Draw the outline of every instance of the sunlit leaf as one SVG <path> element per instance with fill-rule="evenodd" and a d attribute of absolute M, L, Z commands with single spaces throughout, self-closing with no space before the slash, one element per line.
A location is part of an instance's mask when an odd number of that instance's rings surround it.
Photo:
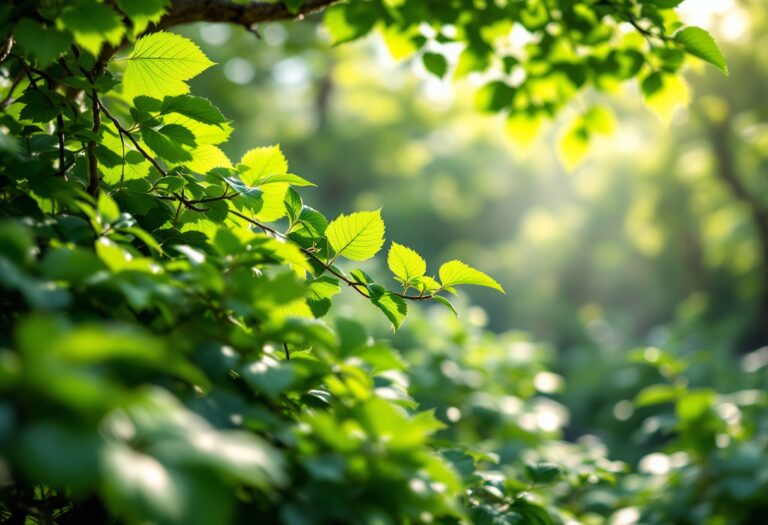
<path fill-rule="evenodd" d="M 674 39 L 682 45 L 686 52 L 699 58 L 715 66 L 727 75 L 728 71 L 726 60 L 722 52 L 712 37 L 704 30 L 698 27 L 687 27 L 675 34 Z"/>
<path fill-rule="evenodd" d="M 167 96 L 181 95 L 189 91 L 187 81 L 214 65 L 191 40 L 176 34 L 165 32 L 158 32 L 142 37 L 137 41 L 131 54 L 125 59 L 127 63 L 123 79 L 125 95 L 130 99 L 140 95 L 147 95 L 161 100 Z"/>
<path fill-rule="evenodd" d="M 458 260 L 455 260 L 444 263 L 439 270 L 439 275 L 442 287 L 447 288 L 462 284 L 483 286 L 492 288 L 504 293 L 503 288 L 492 278 L 480 271 L 473 268 Z"/>
<path fill-rule="evenodd" d="M 408 284 L 423 276 L 426 271 L 426 262 L 420 255 L 413 250 L 397 243 L 393 242 L 388 253 L 387 260 L 389 268 L 400 282 L 404 284 Z"/>
<path fill-rule="evenodd" d="M 345 257 L 352 260 L 361 261 L 373 257 L 382 247 L 384 240 L 385 227 L 380 210 L 351 213 L 349 216 L 342 214 L 328 225 L 326 232 L 328 240 L 336 255 Z"/>

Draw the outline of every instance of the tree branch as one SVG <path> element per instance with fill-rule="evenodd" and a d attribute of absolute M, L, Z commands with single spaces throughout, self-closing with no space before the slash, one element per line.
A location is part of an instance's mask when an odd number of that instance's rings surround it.
<path fill-rule="evenodd" d="M 91 196 L 96 197 L 99 191 L 100 182 L 98 170 L 98 160 L 96 154 L 96 146 L 97 144 L 95 140 L 91 140 L 87 144 L 86 150 L 88 162 L 88 171 L 89 177 L 87 191 Z M 101 122 L 100 117 L 100 110 L 99 103 L 95 89 L 92 92 L 92 104 L 93 124 L 92 131 L 96 136 L 99 131 Z"/>
<path fill-rule="evenodd" d="M 299 9 L 294 12 L 288 9 L 283 2 L 271 3 L 263 1 L 253 1 L 245 3 L 238 3 L 232 0 L 173 0 L 168 12 L 150 32 L 165 29 L 178 25 L 196 22 L 220 22 L 237 24 L 250 29 L 255 24 L 262 22 L 296 19 L 334 4 L 340 0 L 305 0 Z"/>
<path fill-rule="evenodd" d="M 761 288 L 759 292 L 756 316 L 756 343 L 761 345 L 766 343 L 768 320 L 768 277 L 765 273 L 765 269 L 768 264 L 768 207 L 758 196 L 753 193 L 746 183 L 742 181 L 737 171 L 737 166 L 729 141 L 731 126 L 730 117 L 721 122 L 713 122 L 710 118 L 707 124 L 710 140 L 716 162 L 715 174 L 726 185 L 732 196 L 744 203 L 750 212 L 758 243 L 762 265 L 761 270 Z"/>

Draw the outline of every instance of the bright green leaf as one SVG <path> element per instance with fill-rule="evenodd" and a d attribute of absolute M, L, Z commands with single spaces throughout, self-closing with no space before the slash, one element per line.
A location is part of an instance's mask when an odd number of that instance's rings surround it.
<path fill-rule="evenodd" d="M 186 94 L 173 97 L 166 97 L 163 101 L 160 110 L 163 114 L 172 113 L 177 113 L 185 116 L 204 124 L 215 125 L 219 125 L 227 121 L 219 110 L 210 101 L 204 98 Z"/>
<path fill-rule="evenodd" d="M 345 257 L 351 260 L 361 261 L 373 257 L 382 247 L 384 240 L 385 227 L 380 210 L 353 213 L 348 216 L 342 214 L 328 225 L 326 232 L 328 240 L 336 255 Z"/>
<path fill-rule="evenodd" d="M 686 52 L 699 58 L 715 66 L 727 75 L 728 71 L 726 60 L 722 52 L 714 40 L 707 31 L 695 26 L 687 27 L 675 34 L 674 39 L 683 46 Z"/>
<path fill-rule="evenodd" d="M 398 280 L 405 285 L 413 282 L 420 277 L 426 272 L 426 262 L 418 253 L 411 249 L 395 242 L 393 242 L 388 253 L 387 260 L 389 268 Z"/>
<path fill-rule="evenodd" d="M 242 181 L 251 186 L 257 186 L 264 183 L 265 179 L 271 176 L 288 174 L 288 163 L 278 145 L 273 146 L 253 148 L 244 154 L 240 162 L 242 166 L 240 170 L 240 177 Z"/>
<path fill-rule="evenodd" d="M 125 59 L 127 63 L 123 79 L 124 91 L 129 99 L 142 95 L 147 95 L 161 100 L 165 97 L 183 94 L 190 90 L 185 82 L 214 65 L 191 40 L 176 34 L 165 32 L 158 32 L 143 37 L 136 42 L 133 52 Z"/>
<path fill-rule="evenodd" d="M 443 288 L 451 287 L 462 284 L 483 286 L 492 288 L 505 293 L 502 287 L 493 279 L 484 273 L 471 267 L 460 261 L 456 260 L 452 260 L 443 264 L 439 270 L 439 276 Z"/>

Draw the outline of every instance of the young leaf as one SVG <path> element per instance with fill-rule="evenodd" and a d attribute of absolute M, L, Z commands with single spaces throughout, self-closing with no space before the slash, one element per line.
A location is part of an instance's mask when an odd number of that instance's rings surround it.
<path fill-rule="evenodd" d="M 414 284 L 413 286 L 421 292 L 424 293 L 424 292 L 431 293 L 440 289 L 440 283 L 432 277 L 424 275 L 414 280 Z"/>
<path fill-rule="evenodd" d="M 342 214 L 330 223 L 326 231 L 326 235 L 330 244 L 337 256 L 343 256 L 350 260 L 361 261 L 373 257 L 382 247 L 384 240 L 385 225 L 382 219 L 380 210 L 353 213 L 348 216 Z"/>
<path fill-rule="evenodd" d="M 687 27 L 675 34 L 674 39 L 683 46 L 686 52 L 699 58 L 713 65 L 722 71 L 725 75 L 729 75 L 726 60 L 722 52 L 715 41 L 708 32 L 698 27 L 693 26 Z"/>
<path fill-rule="evenodd" d="M 395 242 L 393 242 L 388 253 L 387 261 L 389 268 L 398 280 L 405 285 L 415 282 L 419 277 L 423 276 L 426 270 L 426 262 L 418 253 L 411 249 Z"/>
<path fill-rule="evenodd" d="M 287 174 L 288 170 L 288 163 L 278 145 L 253 148 L 244 154 L 241 160 L 241 166 L 238 166 L 241 180 L 247 184 L 253 186 L 257 186 L 270 176 Z"/>
<path fill-rule="evenodd" d="M 123 79 L 125 93 L 130 100 L 139 95 L 147 95 L 161 100 L 165 97 L 183 94 L 189 91 L 186 81 L 196 76 L 207 69 L 213 64 L 191 40 L 176 34 L 164 32 L 159 32 L 145 36 L 137 41 L 132 54 L 126 58 L 127 64 Z"/>
<path fill-rule="evenodd" d="M 451 287 L 462 284 L 483 286 L 495 289 L 505 294 L 503 289 L 495 280 L 484 273 L 471 267 L 460 261 L 456 260 L 452 260 L 443 264 L 439 270 L 439 274 L 441 282 L 443 288 Z"/>
<path fill-rule="evenodd" d="M 302 200 L 299 194 L 293 189 L 289 188 L 285 196 L 284 203 L 290 223 L 289 225 L 292 226 L 296 223 L 303 206 Z"/>

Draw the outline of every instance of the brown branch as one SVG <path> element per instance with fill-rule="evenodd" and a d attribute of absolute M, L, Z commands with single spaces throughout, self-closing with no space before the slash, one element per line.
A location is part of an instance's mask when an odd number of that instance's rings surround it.
<path fill-rule="evenodd" d="M 10 36 L 0 44 L 0 63 L 4 62 L 10 54 L 14 44 L 14 40 L 12 36 Z"/>
<path fill-rule="evenodd" d="M 290 11 L 283 2 L 270 3 L 263 1 L 254 1 L 243 3 L 238 3 L 232 0 L 173 0 L 169 11 L 149 32 L 161 30 L 178 25 L 196 22 L 218 22 L 231 23 L 250 28 L 258 23 L 271 21 L 299 19 L 308 14 L 326 8 L 340 0 L 306 0 L 296 12 Z"/>
<path fill-rule="evenodd" d="M 313 252 L 303 247 L 298 246 L 301 251 L 320 265 L 327 271 L 350 286 L 363 296 L 368 297 L 367 286 L 363 283 L 352 280 L 337 270 L 331 265 L 326 263 Z M 229 209 L 228 212 L 256 226 L 266 232 L 284 239 L 288 238 L 285 235 L 270 227 L 233 209 Z M 430 300 L 435 294 L 430 294 L 413 296 L 391 291 L 389 292 L 405 300 L 419 301 Z"/>
<path fill-rule="evenodd" d="M 738 173 L 736 160 L 733 155 L 730 140 L 732 124 L 729 117 L 720 122 L 715 122 L 710 119 L 707 123 L 710 141 L 716 162 L 715 173 L 735 198 L 743 202 L 749 210 L 756 233 L 762 265 L 760 270 L 761 278 L 761 287 L 758 297 L 758 302 L 756 316 L 756 344 L 765 344 L 768 328 L 768 274 L 766 270 L 768 266 L 768 206 L 758 196 L 753 193 L 746 183 L 742 181 Z"/>
<path fill-rule="evenodd" d="M 66 173 L 65 152 L 65 139 L 63 131 L 64 123 L 61 113 L 56 116 L 56 129 L 58 140 L 59 168 L 59 173 L 61 177 L 62 175 L 66 181 L 67 179 Z"/>
<path fill-rule="evenodd" d="M 91 196 L 96 197 L 98 194 L 100 183 L 98 171 L 98 162 L 96 154 L 96 140 L 88 142 L 86 151 L 88 162 L 88 170 L 89 177 L 87 191 Z M 94 134 L 98 134 L 101 122 L 100 115 L 100 104 L 95 90 L 91 92 L 92 102 L 93 124 L 92 130 Z"/>
<path fill-rule="evenodd" d="M 179 202 L 174 219 L 174 227 L 178 219 L 182 205 L 188 209 L 199 212 L 208 211 L 195 205 L 202 203 L 233 199 L 240 195 L 239 191 L 227 196 L 228 187 L 221 196 L 194 200 L 187 199 L 182 189 L 181 194 L 175 193 L 159 197 L 166 200 L 175 200 Z M 124 128 L 117 118 L 112 115 L 93 92 L 93 100 L 102 110 L 105 115 L 113 122 L 119 133 L 123 134 L 128 137 L 135 147 L 158 171 L 163 177 L 168 173 L 162 168 L 152 156 L 148 154 L 133 136 L 130 130 Z M 363 283 L 352 280 L 336 269 L 332 265 L 325 262 L 310 250 L 297 245 L 302 252 L 320 265 L 327 271 L 347 284 L 360 294 L 368 298 L 368 287 Z M 286 235 L 271 227 L 233 209 L 229 207 L 228 212 L 244 220 L 265 232 L 285 240 L 288 239 Z M 427 294 L 416 296 L 390 291 L 394 295 L 406 300 L 423 301 L 431 299 L 435 294 Z"/>
<path fill-rule="evenodd" d="M 135 138 L 132 133 L 121 124 L 117 118 L 113 116 L 99 99 L 94 92 L 92 96 L 94 101 L 116 128 L 121 136 L 127 136 L 136 149 L 146 160 L 150 162 L 155 169 L 163 176 L 167 176 L 166 170 L 162 168 L 153 156 L 149 155 Z"/>

